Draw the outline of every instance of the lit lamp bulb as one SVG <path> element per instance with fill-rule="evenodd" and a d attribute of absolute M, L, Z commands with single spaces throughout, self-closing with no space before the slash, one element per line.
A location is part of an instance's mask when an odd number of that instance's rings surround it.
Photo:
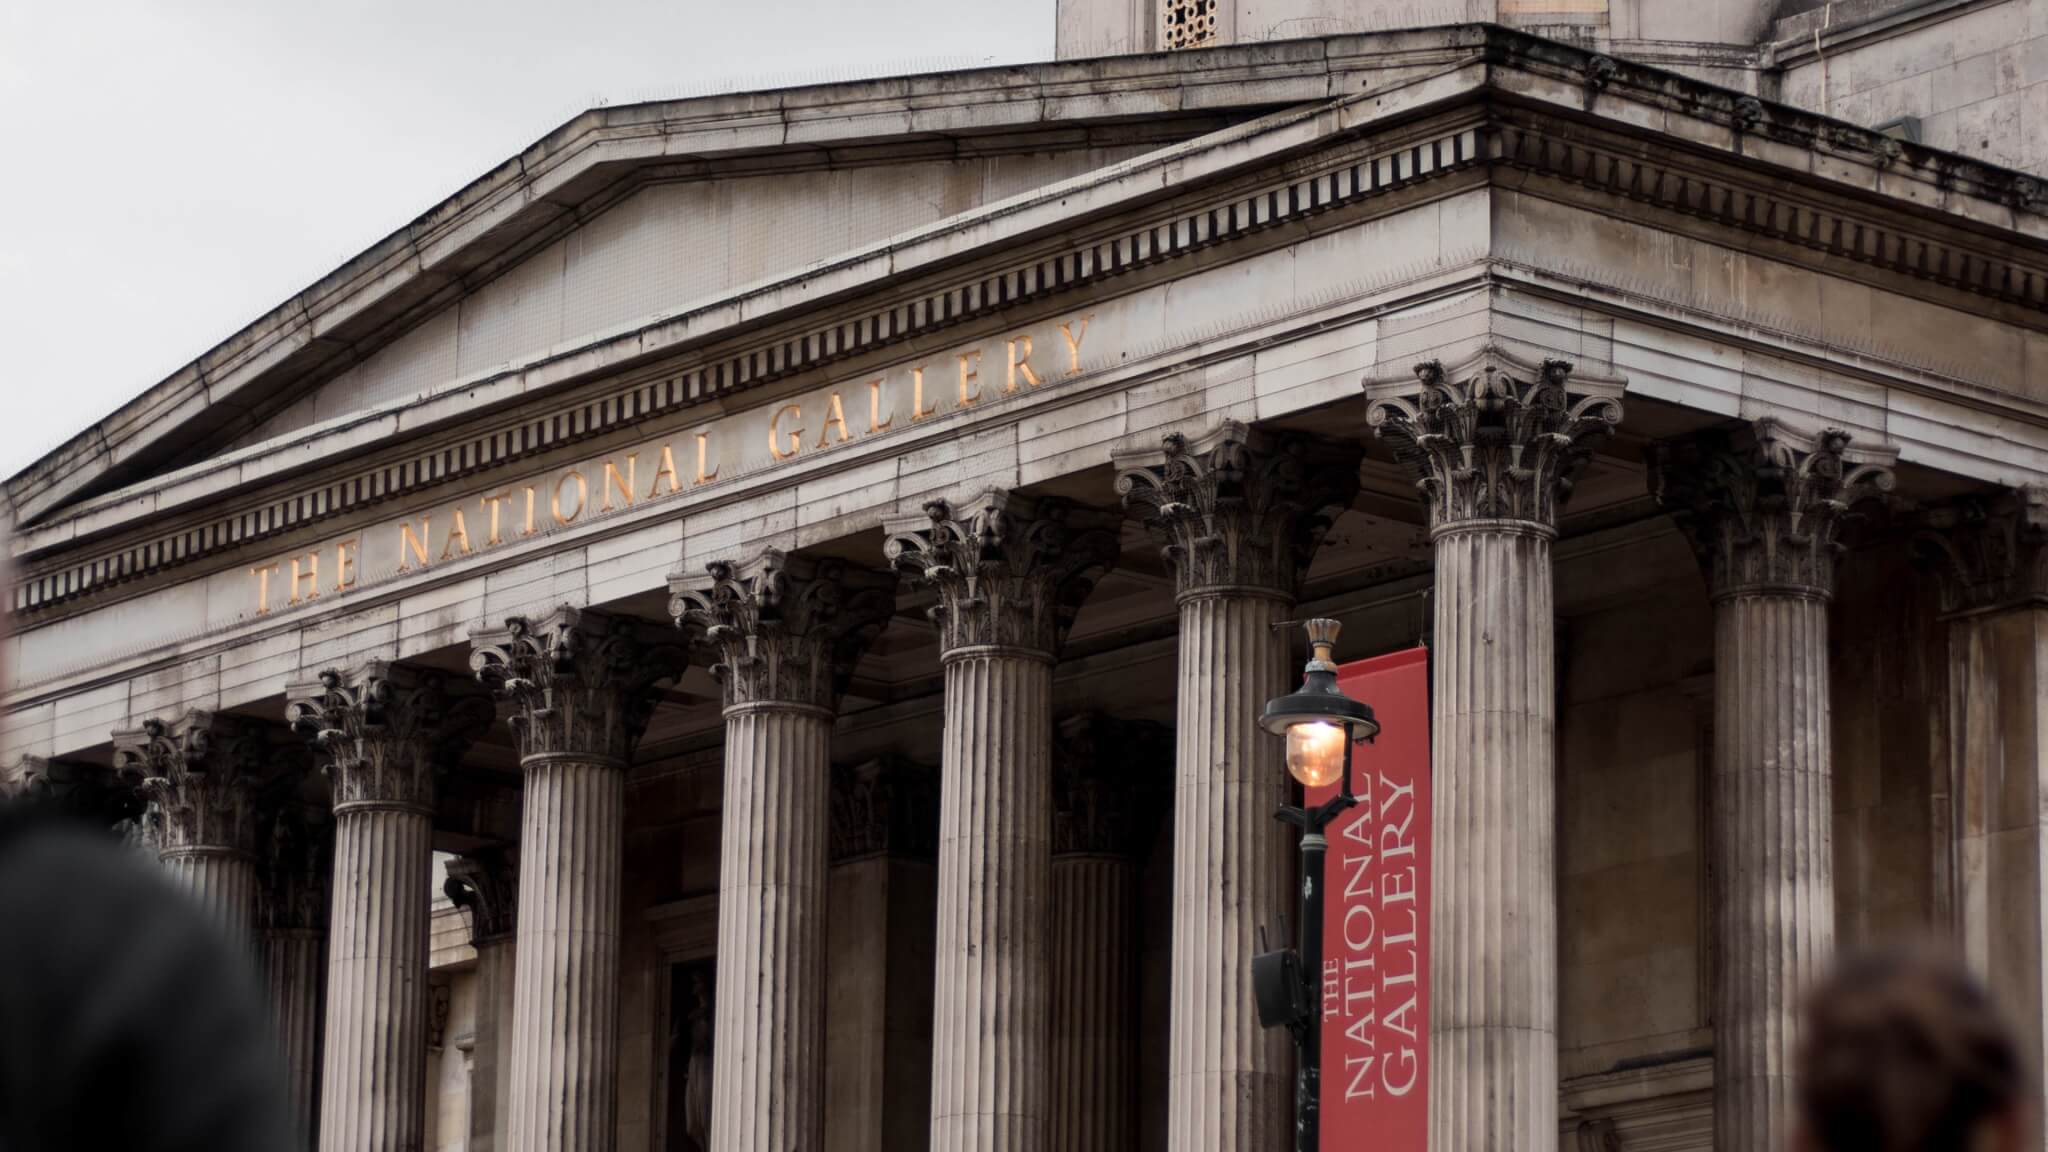
<path fill-rule="evenodd" d="M 1286 730 L 1286 762 L 1290 774 L 1306 788 L 1320 788 L 1337 784 L 1343 773 L 1346 736 L 1344 728 L 1336 724 L 1318 720 L 1292 724 Z"/>

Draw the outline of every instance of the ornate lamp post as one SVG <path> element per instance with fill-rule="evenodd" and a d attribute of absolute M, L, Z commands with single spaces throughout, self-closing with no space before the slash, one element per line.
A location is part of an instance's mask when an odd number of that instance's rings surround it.
<path fill-rule="evenodd" d="M 1338 785 L 1338 794 L 1316 807 L 1283 806 L 1275 816 L 1302 829 L 1300 953 L 1288 948 L 1256 956 L 1253 965 L 1253 986 L 1263 1027 L 1286 1026 L 1292 1031 L 1299 1054 L 1296 1091 L 1296 1152 L 1319 1152 L 1320 1049 L 1322 1004 L 1323 884 L 1327 824 L 1358 802 L 1352 791 L 1352 746 L 1371 739 L 1381 730 L 1371 707 L 1344 694 L 1338 687 L 1331 653 L 1341 627 L 1337 620 L 1318 618 L 1303 622 L 1313 650 L 1298 691 L 1268 701 L 1259 720 L 1266 731 L 1286 737 L 1286 761 L 1290 774 L 1307 789 Z"/>

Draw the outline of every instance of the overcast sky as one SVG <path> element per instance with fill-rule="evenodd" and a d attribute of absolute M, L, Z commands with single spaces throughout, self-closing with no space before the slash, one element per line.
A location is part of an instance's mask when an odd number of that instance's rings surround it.
<path fill-rule="evenodd" d="M 0 226 L 0 477 L 9 476 L 585 107 L 700 93 L 1050 57 L 1054 0 L 400 0 L 389 2 L 263 0 L 17 0 L 0 6 Z"/>

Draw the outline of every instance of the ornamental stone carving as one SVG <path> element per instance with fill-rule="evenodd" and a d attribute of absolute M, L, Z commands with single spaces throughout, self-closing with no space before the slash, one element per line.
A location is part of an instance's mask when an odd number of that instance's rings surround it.
<path fill-rule="evenodd" d="M 632 617 L 563 605 L 544 618 L 512 617 L 501 627 L 472 632 L 471 666 L 481 682 L 514 705 L 511 722 L 521 757 L 572 755 L 626 762 L 653 714 L 660 683 L 678 680 L 688 663 L 684 646 L 672 631 Z"/>
<path fill-rule="evenodd" d="M 384 807 L 432 811 L 437 775 L 455 765 L 472 742 L 488 727 L 495 711 L 486 697 L 441 674 L 373 661 L 352 672 L 322 671 L 315 680 L 287 685 L 287 717 L 294 730 L 311 742 L 322 757 L 331 782 L 334 811 L 341 813 L 353 808 Z"/>
<path fill-rule="evenodd" d="M 874 855 L 886 854 L 917 859 L 933 859 L 936 854 L 938 823 L 938 773 L 934 768 L 892 755 L 850 766 L 835 766 L 832 772 L 830 858 L 833 863 Z"/>
<path fill-rule="evenodd" d="M 1673 514 L 1696 547 L 1714 598 L 1761 594 L 1827 597 L 1832 594 L 1840 528 L 1853 503 L 1890 491 L 1895 448 L 1854 449 L 1849 433 L 1834 428 L 1809 436 L 1767 416 L 1738 431 L 1714 430 L 1651 448 L 1651 479 L 1654 496 Z"/>
<path fill-rule="evenodd" d="M 834 709 L 860 656 L 887 623 L 895 604 L 896 575 L 860 570 L 835 559 L 817 560 L 768 549 L 743 564 L 711 562 L 703 575 L 670 577 L 670 611 L 680 627 L 696 630 L 719 657 L 710 670 L 723 687 L 726 707 L 773 702 Z"/>
<path fill-rule="evenodd" d="M 1094 584 L 1119 558 L 1118 516 L 1053 498 L 1040 499 L 992 488 L 971 501 L 957 505 L 944 501 L 929 502 L 920 516 L 898 518 L 886 523 L 885 555 L 895 568 L 936 589 L 940 600 L 928 613 L 940 632 L 942 652 L 948 655 L 979 647 L 1007 648 L 1051 657 Z"/>
<path fill-rule="evenodd" d="M 450 859 L 447 865 L 444 892 L 451 902 L 467 911 L 470 921 L 472 943 L 480 945 L 512 937 L 516 927 L 518 872 L 518 850 L 512 847 L 499 846 L 481 849 Z"/>
<path fill-rule="evenodd" d="M 1916 556 L 1937 576 L 1942 612 L 1953 615 L 2004 609 L 2029 604 L 2048 604 L 2048 489 L 2029 487 L 1988 498 L 1972 496 L 1926 511 L 1913 541 Z"/>
<path fill-rule="evenodd" d="M 121 786 L 116 775 L 100 767 L 23 755 L 15 766 L 11 795 L 25 802 L 40 804 L 98 823 L 123 829 L 144 814 L 144 802 L 132 788 Z M 0 786 L 0 796 L 8 796 L 11 789 Z"/>
<path fill-rule="evenodd" d="M 1236 421 L 1229 421 L 1193 440 L 1177 433 L 1166 436 L 1159 450 L 1116 454 L 1112 459 L 1119 471 L 1116 488 L 1127 510 L 1138 513 L 1161 543 L 1163 556 L 1175 573 L 1181 597 L 1213 590 L 1262 590 L 1291 598 L 1332 521 L 1350 504 L 1358 491 L 1360 451 L 1295 436 L 1272 436 Z"/>
<path fill-rule="evenodd" d="M 112 733 L 116 771 L 124 778 L 137 781 L 146 803 L 147 836 L 165 856 L 205 850 L 225 850 L 254 857 L 258 847 L 255 789 L 269 754 L 264 729 L 253 723 L 196 709 L 171 722 L 150 718 L 137 728 Z"/>
<path fill-rule="evenodd" d="M 331 884 L 332 824 L 295 808 L 285 808 L 275 813 L 270 821 L 268 842 L 259 861 L 257 927 L 271 932 L 318 931 L 326 928 Z"/>
<path fill-rule="evenodd" d="M 1570 362 L 1553 359 L 1532 366 L 1488 344 L 1474 357 L 1452 368 L 1433 360 L 1415 366 L 1412 379 L 1390 378 L 1367 383 L 1368 423 L 1393 448 L 1397 458 L 1414 472 L 1434 533 L 1503 522 L 1523 522 L 1551 532 L 1594 440 L 1611 432 L 1621 419 L 1622 381 L 1576 376 Z"/>
<path fill-rule="evenodd" d="M 1171 730 L 1162 725 L 1085 713 L 1061 721 L 1053 745 L 1053 788 L 1054 808 L 1052 853 L 1056 856 L 1079 854 L 1135 857 L 1142 854 L 1169 800 L 1175 749 Z"/>

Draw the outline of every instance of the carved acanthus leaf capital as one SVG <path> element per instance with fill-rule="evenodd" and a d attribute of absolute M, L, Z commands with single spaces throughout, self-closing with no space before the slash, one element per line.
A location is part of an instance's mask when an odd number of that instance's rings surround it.
<path fill-rule="evenodd" d="M 880 854 L 927 860 L 936 855 L 939 786 L 937 769 L 898 756 L 887 756 L 855 765 L 834 767 L 832 774 L 830 856 L 833 863 Z"/>
<path fill-rule="evenodd" d="M 174 720 L 146 719 L 138 728 L 113 732 L 115 768 L 122 777 L 135 782 L 147 805 L 148 837 L 167 855 L 199 851 L 227 851 L 254 856 L 258 847 L 255 791 L 270 759 L 267 734 L 259 723 L 195 709 Z"/>
<path fill-rule="evenodd" d="M 12 795 L 25 802 L 46 805 L 75 817 L 116 828 L 144 815 L 144 801 L 134 788 L 123 786 L 116 774 L 102 767 L 23 754 L 13 771 Z"/>
<path fill-rule="evenodd" d="M 292 806 L 283 806 L 273 816 L 269 825 L 269 840 L 259 864 L 258 926 L 273 932 L 325 931 L 328 921 L 328 906 L 331 889 L 332 823 L 314 814 Z"/>
<path fill-rule="evenodd" d="M 1896 448 L 1852 448 L 1850 433 L 1833 428 L 1812 436 L 1789 428 L 1775 418 L 1765 417 L 1738 431 L 1713 430 L 1652 446 L 1651 479 L 1654 495 L 1692 539 L 1714 596 L 1768 595 L 1831 596 L 1840 531 L 1853 503 L 1889 492 L 1895 482 L 1889 466 L 1896 460 Z"/>
<path fill-rule="evenodd" d="M 2033 604 L 2048 604 L 2048 489 L 2032 486 L 1991 497 L 1971 496 L 1923 512 L 1921 529 L 1913 536 L 1914 552 L 1938 578 L 1942 611 L 1946 614 L 1973 613 Z"/>
<path fill-rule="evenodd" d="M 293 728 L 314 745 L 330 777 L 336 813 L 360 807 L 392 807 L 431 812 L 437 775 L 455 766 L 495 716 L 494 708 L 485 696 L 447 675 L 373 661 L 351 672 L 324 670 L 316 679 L 287 686 L 287 716 Z"/>
<path fill-rule="evenodd" d="M 511 847 L 489 847 L 452 858 L 447 864 L 444 892 L 453 903 L 467 911 L 470 921 L 472 943 L 478 946 L 512 937 L 516 927 L 518 880 L 518 851 Z"/>
<path fill-rule="evenodd" d="M 1118 561 L 1118 515 L 1079 506 L 1054 498 L 1039 499 L 993 488 L 964 505 L 935 500 L 918 516 L 897 518 L 886 524 L 885 555 L 896 569 L 936 589 L 940 600 L 930 611 L 946 655 L 981 646 L 1007 647 L 1052 656 L 1096 581 Z"/>
<path fill-rule="evenodd" d="M 1357 495 L 1360 453 L 1356 447 L 1336 446 L 1298 436 L 1271 436 L 1237 421 L 1227 421 L 1196 439 L 1169 433 L 1158 450 L 1115 454 L 1116 486 L 1127 510 L 1140 514 L 1157 539 L 1184 596 L 1212 589 L 1259 589 L 1291 598 L 1330 525 Z"/>
<path fill-rule="evenodd" d="M 678 680 L 687 666 L 687 648 L 673 630 L 630 617 L 564 605 L 542 618 L 512 617 L 502 626 L 473 632 L 471 666 L 481 682 L 515 706 L 511 719 L 521 758 L 545 755 L 578 755 L 626 763 L 651 719 L 662 683 Z"/>
<path fill-rule="evenodd" d="M 1142 853 L 1168 802 L 1175 753 L 1173 733 L 1163 725 L 1083 713 L 1061 721 L 1053 745 L 1054 818 L 1052 851 L 1054 855 L 1084 854 L 1134 857 Z"/>
<path fill-rule="evenodd" d="M 861 654 L 886 625 L 894 609 L 896 575 L 856 569 L 837 559 L 817 560 L 768 549 L 743 564 L 711 562 L 703 575 L 671 576 L 671 612 L 679 626 L 697 631 L 719 658 L 710 671 L 722 683 L 727 707 L 775 702 L 834 709 Z"/>
<path fill-rule="evenodd" d="M 1454 368 L 1433 360 L 1415 366 L 1412 376 L 1369 381 L 1366 387 L 1369 423 L 1415 476 L 1434 533 L 1491 521 L 1518 521 L 1551 530 L 1595 439 L 1608 435 L 1620 421 L 1624 382 L 1576 375 L 1570 362 L 1553 359 L 1531 366 L 1490 345 Z"/>

